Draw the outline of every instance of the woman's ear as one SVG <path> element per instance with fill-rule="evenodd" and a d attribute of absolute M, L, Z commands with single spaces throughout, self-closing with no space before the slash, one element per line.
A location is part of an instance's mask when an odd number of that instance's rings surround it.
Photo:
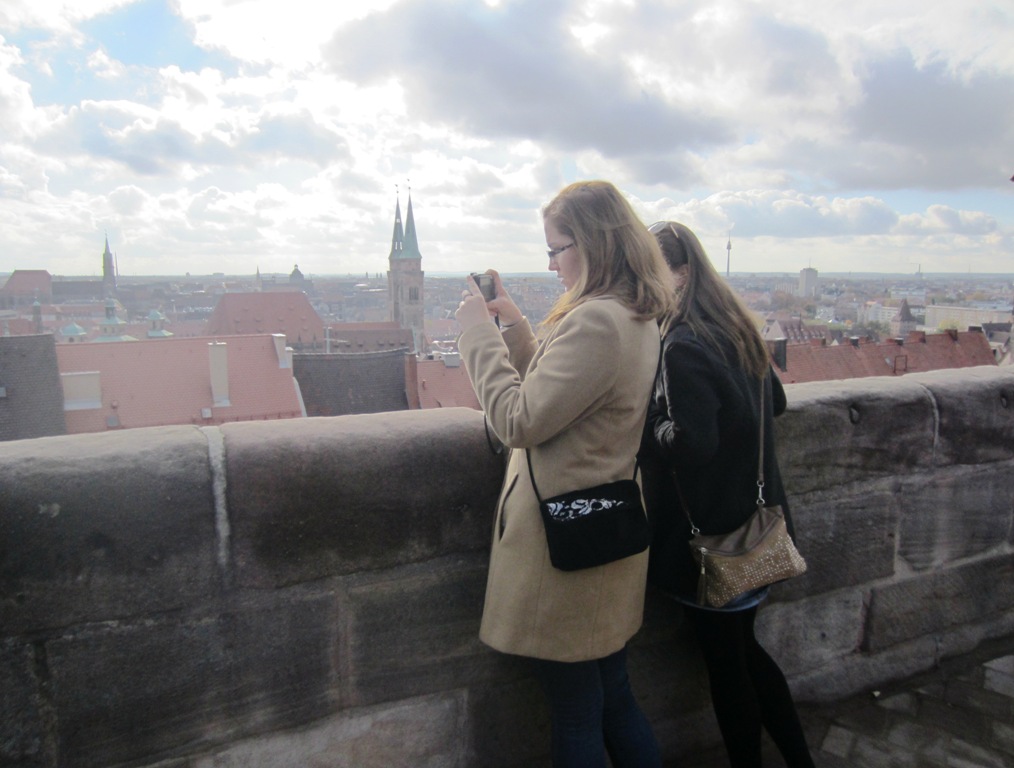
<path fill-rule="evenodd" d="M 672 272 L 676 288 L 678 290 L 682 289 L 686 284 L 689 274 L 689 264 L 684 264 L 679 267 L 672 270 Z"/>

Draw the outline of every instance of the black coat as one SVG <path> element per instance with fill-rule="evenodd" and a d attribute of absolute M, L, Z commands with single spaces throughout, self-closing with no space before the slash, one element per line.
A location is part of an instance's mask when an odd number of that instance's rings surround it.
<path fill-rule="evenodd" d="M 697 338 L 689 326 L 677 325 L 662 339 L 662 356 L 640 453 L 645 501 L 653 526 L 649 581 L 662 589 L 693 599 L 698 574 L 689 549 L 690 525 L 684 512 L 672 477 L 675 473 L 695 525 L 705 534 L 726 533 L 740 526 L 756 509 L 759 444 L 760 383 L 739 366 L 727 364 L 720 353 Z M 786 396 L 780 381 L 772 369 L 768 374 L 763 409 L 765 418 L 764 497 L 768 505 L 781 504 L 791 533 L 792 527 L 775 452 L 773 418 L 786 410 Z M 736 360 L 731 348 L 726 357 Z"/>

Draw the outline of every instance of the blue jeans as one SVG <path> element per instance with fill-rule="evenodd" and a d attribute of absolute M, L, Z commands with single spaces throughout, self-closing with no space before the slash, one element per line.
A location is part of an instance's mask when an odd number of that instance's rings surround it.
<path fill-rule="evenodd" d="M 575 663 L 535 660 L 537 676 L 549 700 L 552 722 L 552 764 L 554 768 L 605 768 L 607 751 L 614 768 L 661 768 L 659 748 L 649 724 L 632 693 L 626 668 L 626 648 L 605 658 Z"/>

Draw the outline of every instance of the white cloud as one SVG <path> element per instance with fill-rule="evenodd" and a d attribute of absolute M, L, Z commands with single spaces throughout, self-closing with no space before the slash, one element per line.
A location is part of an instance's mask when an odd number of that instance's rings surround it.
<path fill-rule="evenodd" d="M 411 189 L 427 272 L 493 266 L 508 270 L 545 269 L 539 207 L 564 183 L 587 177 L 610 178 L 628 193 L 647 222 L 670 216 L 692 225 L 719 255 L 732 229 L 735 267 L 795 271 L 811 260 L 823 270 L 881 267 L 916 257 L 931 265 L 1009 264 L 1014 250 L 1014 186 L 1007 180 L 1014 171 L 1014 15 L 989 0 L 954 3 L 920 0 L 825 0 L 816 14 L 811 2 L 726 0 L 505 0 L 497 2 L 410 0 L 322 4 L 305 0 L 179 0 L 169 6 L 182 23 L 159 44 L 181 46 L 174 64 L 133 59 L 88 31 L 133 7 L 129 0 L 5 0 L 0 18 L 0 271 L 37 262 L 42 242 L 53 272 L 90 274 L 103 230 L 116 242 L 121 270 L 234 271 L 287 270 L 297 261 L 305 273 L 386 269 L 395 191 Z"/>

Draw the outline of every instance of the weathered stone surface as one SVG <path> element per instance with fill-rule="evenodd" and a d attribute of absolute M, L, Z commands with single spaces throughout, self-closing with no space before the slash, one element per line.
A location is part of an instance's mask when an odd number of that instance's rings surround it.
<path fill-rule="evenodd" d="M 0 486 L 0 625 L 11 634 L 90 621 L 116 619 L 177 608 L 216 591 L 215 528 L 206 440 L 196 427 L 169 427 L 90 435 L 54 437 L 0 444 L 3 481 Z"/>
<path fill-rule="evenodd" d="M 342 649 L 342 675 L 348 696 L 347 705 L 360 706 L 501 679 L 516 679 L 516 665 L 508 658 L 494 652 L 479 641 L 478 633 L 486 581 L 486 560 L 481 556 L 455 558 L 441 563 L 405 567 L 396 571 L 355 577 L 347 592 Z"/>
<path fill-rule="evenodd" d="M 426 768 L 457 768 L 463 764 L 458 757 L 461 752 L 461 693 L 420 698 L 386 707 L 349 710 L 304 729 L 272 734 L 238 742 L 223 750 L 193 759 L 188 765 L 192 768 L 391 768 L 395 766 Z"/>
<path fill-rule="evenodd" d="M 797 547 L 807 562 L 807 572 L 801 576 L 775 586 L 772 593 L 773 600 L 791 600 L 859 584 L 873 579 L 893 575 L 895 566 L 896 534 L 899 514 L 897 494 L 892 491 L 893 481 L 872 483 L 790 499 L 790 511 L 793 521 Z"/>
<path fill-rule="evenodd" d="M 797 384 L 786 387 L 789 404 L 786 413 L 775 421 L 779 458 L 784 481 L 790 492 L 801 494 L 872 479 L 904 475 L 932 465 L 935 423 L 935 407 L 928 391 L 922 385 L 903 378 L 874 377 L 867 379 Z"/>
<path fill-rule="evenodd" d="M 1008 541 L 1014 519 L 1014 463 L 1008 463 L 1004 471 L 998 471 L 995 465 L 938 470 L 930 476 L 905 479 L 897 499 L 902 511 L 900 525 L 899 555 L 912 569 L 923 570 L 985 552 Z"/>
<path fill-rule="evenodd" d="M 837 659 L 834 664 L 818 667 L 790 678 L 790 685 L 802 701 L 830 701 L 843 699 L 860 692 L 878 688 L 929 670 L 935 667 L 943 660 L 971 652 L 985 642 L 1014 635 L 1014 610 L 974 622 L 955 625 L 945 630 L 898 643 L 874 652 L 858 649 Z"/>
<path fill-rule="evenodd" d="M 935 401 L 939 417 L 937 453 L 937 462 L 941 464 L 983 464 L 1014 459 L 1014 367 L 981 366 L 912 375 L 911 380 L 926 387 Z"/>
<path fill-rule="evenodd" d="M 982 621 L 986 618 L 1014 608 L 1014 554 L 1002 554 L 941 571 L 932 572 L 893 583 L 876 586 L 872 589 L 864 641 L 865 650 L 875 652 L 902 641 L 943 632 L 957 625 Z"/>
<path fill-rule="evenodd" d="M 83 767 L 111 765 L 152 755 L 168 755 L 198 742 L 215 743 L 246 734 L 300 724 L 334 711 L 336 677 L 330 665 L 336 621 L 331 596 L 290 597 L 264 609 L 236 613 L 224 612 L 206 618 L 178 622 L 167 618 L 132 625 L 104 624 L 67 634 L 46 644 L 57 714 L 61 764 Z"/>
<path fill-rule="evenodd" d="M 183 427 L 0 443 L 0 762 L 13 768 L 126 765 L 165 768 L 260 763 L 320 766 L 349 765 L 545 765 L 548 721 L 527 662 L 488 650 L 477 639 L 493 507 L 502 476 L 502 460 L 490 453 L 479 413 L 454 409 L 435 413 L 402 413 L 195 428 Z M 1007 415 L 990 373 L 975 373 L 969 386 L 974 404 L 962 405 L 962 376 L 789 386 L 792 411 L 780 420 L 781 454 L 800 543 L 812 569 L 807 576 L 778 586 L 758 619 L 758 635 L 786 671 L 794 692 L 815 702 L 844 697 L 927 669 L 938 660 L 1014 632 L 1014 458 L 1005 453 Z M 644 627 L 630 645 L 630 678 L 669 759 L 707 754 L 719 743 L 702 662 L 682 610 L 649 591 Z M 223 446 L 227 472 L 217 472 Z"/>
<path fill-rule="evenodd" d="M 533 678 L 527 677 L 517 681 L 471 689 L 468 695 L 465 724 L 466 728 L 466 750 L 462 765 L 489 768 L 548 768 L 550 764 L 550 718 L 544 695 Z"/>
<path fill-rule="evenodd" d="M 758 614 L 756 633 L 757 638 L 787 676 L 795 676 L 810 670 L 834 664 L 842 657 L 854 652 L 859 642 L 857 628 L 861 623 L 864 610 L 862 590 L 858 589 L 845 589 L 790 603 L 776 603 L 762 607 Z"/>
<path fill-rule="evenodd" d="M 34 668 L 34 653 L 30 644 L 14 641 L 0 642 L 0 765 L 16 768 L 43 765 L 46 756 L 48 735 L 44 722 L 41 686 Z"/>
<path fill-rule="evenodd" d="M 708 676 L 696 637 L 688 624 L 666 641 L 647 644 L 636 640 L 628 645 L 628 670 L 634 695 L 655 729 L 662 732 L 689 714 L 711 706 Z"/>
<path fill-rule="evenodd" d="M 463 407 L 430 411 L 224 425 L 228 474 L 227 483 L 237 584 L 265 587 L 422 561 L 456 552 L 488 548 L 494 506 L 503 480 L 503 460 L 492 453 L 486 441 L 481 414 Z"/>

